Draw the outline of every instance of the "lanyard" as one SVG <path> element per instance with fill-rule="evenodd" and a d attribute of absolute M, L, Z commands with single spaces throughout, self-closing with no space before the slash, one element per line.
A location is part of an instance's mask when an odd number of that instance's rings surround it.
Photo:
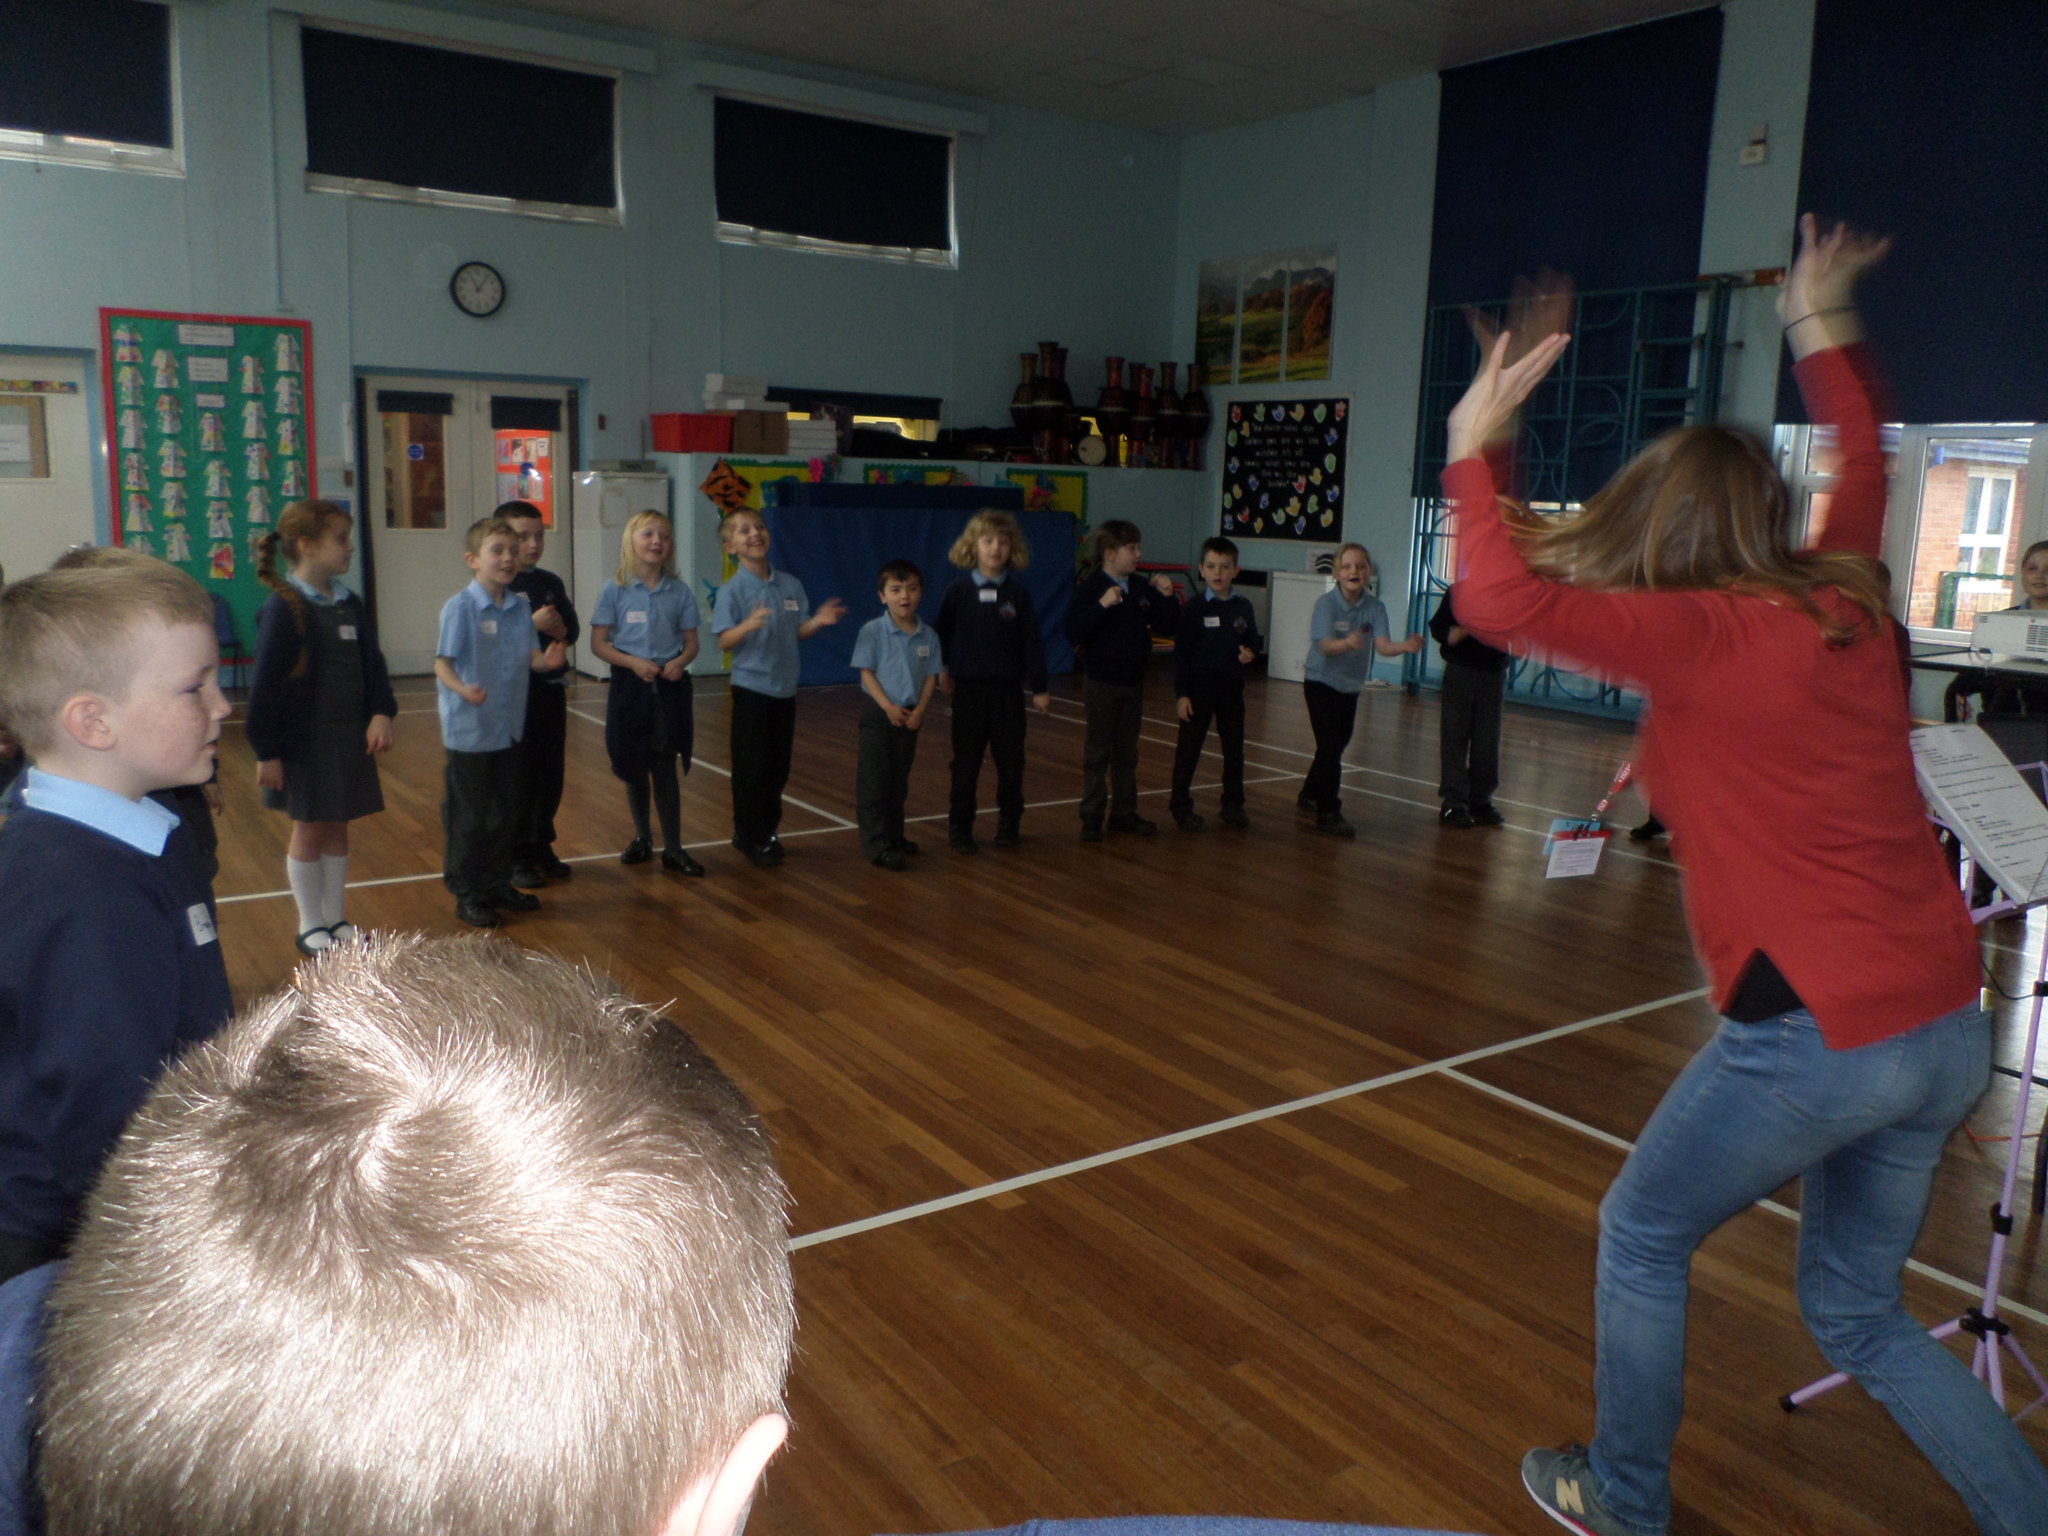
<path fill-rule="evenodd" d="M 1596 805 L 1591 820 L 1597 826 L 1611 803 L 1629 783 L 1633 774 L 1633 761 L 1623 761 L 1605 794 Z"/>

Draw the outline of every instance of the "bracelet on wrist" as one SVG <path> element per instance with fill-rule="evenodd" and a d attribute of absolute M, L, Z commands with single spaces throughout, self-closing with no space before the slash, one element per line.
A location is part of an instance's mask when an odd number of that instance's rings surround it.
<path fill-rule="evenodd" d="M 1813 319 L 1828 315 L 1855 312 L 1856 305 L 1840 305 L 1812 310 L 1786 323 L 1783 328 L 1787 332 L 1797 325 Z"/>

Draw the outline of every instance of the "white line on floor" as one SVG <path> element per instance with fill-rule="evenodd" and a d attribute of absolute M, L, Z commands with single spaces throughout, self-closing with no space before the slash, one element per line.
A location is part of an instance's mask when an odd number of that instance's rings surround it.
<path fill-rule="evenodd" d="M 1455 1069 L 1447 1069 L 1443 1075 L 1531 1114 L 1625 1152 L 1632 1150 L 1634 1143 Z M 1982 1283 L 1959 1277 L 1918 1260 L 1908 1259 L 1906 1269 L 1966 1295 L 1981 1297 Z M 2001 1295 L 1999 1310 L 2047 1326 L 2048 1314 Z M 1767 1199 L 1756 1202 L 1763 1210 L 1797 1223 L 1801 1213 L 1775 1200 Z"/>
<path fill-rule="evenodd" d="M 788 1245 L 792 1251 L 863 1233 L 1095 1169 L 1232 1130 L 1326 1105 L 1346 1098 L 1449 1071 L 1457 1067 L 1704 997 L 1701 987 L 1445 1058 L 1146 1140 L 793 1238 Z"/>

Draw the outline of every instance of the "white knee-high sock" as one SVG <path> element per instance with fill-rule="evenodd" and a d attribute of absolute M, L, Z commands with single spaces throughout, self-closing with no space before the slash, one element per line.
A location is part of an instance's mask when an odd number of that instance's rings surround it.
<path fill-rule="evenodd" d="M 321 860 L 303 861 L 288 856 L 285 862 L 289 886 L 297 908 L 300 934 L 329 926 L 329 920 L 323 916 L 325 904 L 325 874 Z"/>
<path fill-rule="evenodd" d="M 348 854 L 322 856 L 319 863 L 323 878 L 322 915 L 322 926 L 331 928 L 344 920 L 345 895 Z"/>

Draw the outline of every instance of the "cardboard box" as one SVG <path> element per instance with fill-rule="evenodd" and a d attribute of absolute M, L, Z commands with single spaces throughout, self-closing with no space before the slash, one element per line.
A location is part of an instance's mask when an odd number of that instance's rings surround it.
<path fill-rule="evenodd" d="M 742 410 L 732 417 L 731 452 L 745 454 L 780 455 L 788 453 L 788 417 L 786 413 L 749 410 Z"/>
<path fill-rule="evenodd" d="M 679 453 L 695 452 L 722 453 L 732 451 L 734 419 L 732 415 L 703 413 L 656 413 L 650 416 L 651 449 L 656 452 Z"/>

